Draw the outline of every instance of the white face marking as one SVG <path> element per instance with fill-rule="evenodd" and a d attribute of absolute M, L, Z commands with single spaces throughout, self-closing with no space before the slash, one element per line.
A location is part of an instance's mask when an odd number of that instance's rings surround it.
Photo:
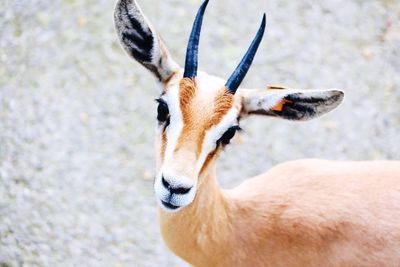
<path fill-rule="evenodd" d="M 202 150 L 198 161 L 196 165 L 196 172 L 199 173 L 208 155 L 211 151 L 215 149 L 216 143 L 219 139 L 229 127 L 233 126 L 237 119 L 239 113 L 237 109 L 233 107 L 223 118 L 219 124 L 214 126 L 207 131 L 202 145 Z"/>
<path fill-rule="evenodd" d="M 193 180 L 175 173 L 174 172 L 163 167 L 157 176 L 154 186 L 158 203 L 162 209 L 168 212 L 175 212 L 192 203 L 196 194 L 196 185 Z M 223 118 L 219 124 L 214 126 L 207 131 L 202 146 L 202 151 L 196 163 L 196 175 L 198 175 L 209 153 L 215 149 L 217 140 L 220 138 L 227 129 L 235 124 L 238 114 L 238 110 L 233 107 Z M 179 187 L 192 188 L 187 194 L 171 194 L 169 190 L 163 185 L 162 180 L 163 174 L 170 183 L 173 188 Z M 179 208 L 175 209 L 171 209 L 165 206 L 161 201 L 167 202 Z M 172 177 L 173 179 L 167 179 Z"/>
<path fill-rule="evenodd" d="M 166 101 L 168 105 L 169 110 L 171 119 L 170 124 L 166 130 L 167 138 L 168 142 L 165 153 L 164 160 L 165 162 L 172 157 L 175 148 L 182 130 L 183 128 L 183 120 L 182 115 L 179 104 L 180 104 L 179 97 L 179 88 L 169 90 L 166 96 Z"/>
<path fill-rule="evenodd" d="M 232 107 L 226 115 L 222 119 L 220 123 L 207 130 L 202 145 L 201 151 L 199 156 L 195 161 L 188 159 L 192 165 L 194 162 L 193 170 L 186 169 L 190 174 L 185 174 L 185 167 L 181 168 L 173 164 L 185 164 L 185 162 L 178 162 L 173 158 L 176 154 L 175 150 L 184 126 L 183 123 L 182 111 L 180 109 L 180 90 L 178 86 L 172 86 L 167 89 L 165 94 L 162 98 L 167 102 L 169 109 L 171 121 L 166 130 L 167 140 L 162 166 L 160 166 L 154 185 L 157 201 L 161 208 L 168 212 L 175 212 L 192 203 L 196 195 L 198 177 L 207 157 L 216 147 L 217 142 L 228 128 L 235 125 L 239 112 L 236 107 Z M 206 105 L 214 100 L 217 90 L 221 89 L 224 81 L 216 78 L 214 79 L 207 75 L 200 73 L 198 77 L 203 81 L 198 83 L 198 89 L 200 93 L 196 96 L 198 101 Z M 170 193 L 177 188 L 191 189 L 187 192 L 183 194 L 175 193 Z M 161 137 L 163 129 L 160 129 L 158 133 Z M 166 187 L 166 180 L 168 184 Z M 174 207 L 167 207 L 171 205 Z"/>
<path fill-rule="evenodd" d="M 194 188 L 186 194 L 182 195 L 178 194 L 171 194 L 169 190 L 163 185 L 162 180 L 163 175 L 167 179 L 172 188 L 182 187 L 187 188 L 193 187 L 193 181 L 190 179 L 182 176 L 167 169 L 168 166 L 163 165 L 160 169 L 155 180 L 154 187 L 157 198 L 157 201 L 163 209 L 170 212 L 180 210 L 178 209 L 173 210 L 166 207 L 162 204 L 162 201 L 170 203 L 172 205 L 179 207 L 185 206 L 191 203 L 194 198 L 196 190 Z M 180 109 L 179 91 L 179 87 L 174 88 L 170 88 L 163 98 L 167 102 L 170 114 L 170 124 L 166 130 L 167 140 L 168 140 L 164 156 L 164 163 L 171 159 L 183 128 L 183 122 L 182 113 Z M 163 129 L 160 129 L 158 134 L 162 134 Z"/>

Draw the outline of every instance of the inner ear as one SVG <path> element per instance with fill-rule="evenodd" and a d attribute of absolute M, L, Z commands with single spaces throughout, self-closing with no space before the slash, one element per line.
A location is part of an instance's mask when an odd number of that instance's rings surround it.
<path fill-rule="evenodd" d="M 271 111 L 275 112 L 279 112 L 277 115 L 286 119 L 293 120 L 307 120 L 315 118 L 320 116 L 335 109 L 342 101 L 344 96 L 343 92 L 336 90 L 330 90 L 332 91 L 327 91 L 303 93 L 302 92 L 290 94 L 285 97 L 281 102 L 283 102 L 281 111 Z"/>
<path fill-rule="evenodd" d="M 285 99 L 283 99 L 276 104 L 276 105 L 271 108 L 272 111 L 281 112 L 282 112 L 286 105 L 289 104 L 293 104 L 293 102 L 289 100 Z"/>
<path fill-rule="evenodd" d="M 147 69 L 159 80 L 165 84 L 179 69 L 178 64 L 173 60 L 162 39 L 142 12 L 141 9 L 135 0 L 118 0 L 114 14 L 115 27 L 121 43 L 126 52 Z"/>

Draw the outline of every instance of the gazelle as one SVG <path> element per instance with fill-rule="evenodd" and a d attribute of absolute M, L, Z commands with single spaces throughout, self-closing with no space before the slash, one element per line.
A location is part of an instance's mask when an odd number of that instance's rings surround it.
<path fill-rule="evenodd" d="M 115 12 L 116 29 L 124 49 L 135 59 L 154 74 L 162 89 L 158 101 L 157 174 L 154 184 L 156 197 L 160 207 L 160 221 L 163 238 L 170 249 L 193 266 L 211 267 L 216 266 L 316 266 L 400 266 L 400 162 L 336 162 L 320 160 L 303 160 L 285 163 L 277 166 L 265 173 L 248 180 L 233 190 L 222 190 L 218 185 L 216 174 L 216 161 L 223 148 L 228 145 L 238 129 L 240 120 L 254 114 L 277 117 L 292 120 L 309 120 L 331 111 L 341 103 L 344 95 L 340 90 L 300 90 L 277 87 L 250 90 L 239 87 L 249 68 L 263 36 L 265 25 L 265 15 L 254 40 L 238 67 L 227 81 L 197 70 L 198 45 L 202 21 L 208 0 L 203 3 L 196 17 L 187 49 L 186 63 L 183 69 L 173 60 L 160 36 L 144 15 L 135 0 L 119 0 Z"/>

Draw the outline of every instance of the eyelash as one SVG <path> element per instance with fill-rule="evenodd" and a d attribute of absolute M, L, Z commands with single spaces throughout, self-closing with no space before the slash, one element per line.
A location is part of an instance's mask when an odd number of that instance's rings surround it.
<path fill-rule="evenodd" d="M 221 137 L 217 142 L 217 145 L 228 145 L 237 132 L 243 130 L 237 125 L 229 128 Z"/>

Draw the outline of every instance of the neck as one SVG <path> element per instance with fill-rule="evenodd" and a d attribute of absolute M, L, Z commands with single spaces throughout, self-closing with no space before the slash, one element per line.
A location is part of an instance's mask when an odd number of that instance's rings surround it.
<path fill-rule="evenodd" d="M 226 240 L 230 235 L 231 224 L 229 213 L 230 208 L 226 199 L 222 191 L 217 182 L 215 162 L 210 162 L 209 166 L 204 170 L 200 176 L 195 200 L 190 205 L 175 213 L 170 213 L 160 210 L 160 216 L 161 230 L 165 241 L 171 250 L 184 259 L 196 265 L 206 266 L 204 261 L 209 259 L 204 255 L 223 255 L 228 246 L 228 240 Z"/>

